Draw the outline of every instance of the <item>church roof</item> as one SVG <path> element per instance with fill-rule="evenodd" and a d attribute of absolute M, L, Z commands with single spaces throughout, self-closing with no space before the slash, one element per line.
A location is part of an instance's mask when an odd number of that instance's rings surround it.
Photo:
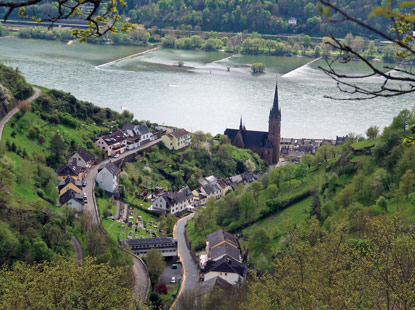
<path fill-rule="evenodd" d="M 241 132 L 245 148 L 258 147 L 272 147 L 272 145 L 270 145 L 270 141 L 268 141 L 268 132 L 254 131 L 245 130 L 231 129 L 226 129 L 225 131 L 225 135 L 229 137 L 232 142 L 238 133 L 239 132 Z"/>

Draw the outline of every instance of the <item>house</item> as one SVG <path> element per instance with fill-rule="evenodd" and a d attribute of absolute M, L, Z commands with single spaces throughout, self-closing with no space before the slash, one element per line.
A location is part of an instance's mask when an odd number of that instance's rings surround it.
<path fill-rule="evenodd" d="M 122 131 L 118 131 L 101 137 L 94 143 L 103 151 L 104 151 L 106 156 L 111 156 L 117 154 L 121 154 L 125 152 L 127 147 L 127 137 Z"/>
<path fill-rule="evenodd" d="M 92 167 L 93 163 L 93 156 L 87 151 L 83 148 L 81 150 L 73 152 L 73 153 L 66 158 L 67 162 L 80 167 L 85 170 L 87 170 Z"/>
<path fill-rule="evenodd" d="M 129 239 L 124 241 L 131 249 L 134 254 L 140 256 L 145 256 L 149 250 L 154 248 L 161 251 L 164 257 L 177 256 L 177 241 L 170 237 L 156 237 L 154 238 L 149 238 Z"/>
<path fill-rule="evenodd" d="M 206 196 L 207 196 L 207 199 L 211 199 L 209 198 L 213 197 L 216 199 L 220 199 L 221 198 L 223 193 L 223 189 L 217 184 L 219 183 L 211 183 L 213 184 L 208 184 L 200 188 L 201 192 Z"/>
<path fill-rule="evenodd" d="M 297 24 L 297 19 L 294 17 L 290 17 L 290 19 L 288 21 L 288 25 L 292 26 L 296 26 Z"/>
<path fill-rule="evenodd" d="M 246 277 L 247 271 L 247 267 L 242 263 L 229 256 L 225 255 L 225 256 L 218 260 L 217 261 L 209 260 L 206 264 L 203 270 L 204 276 L 204 281 L 208 281 L 216 277 L 219 277 L 226 281 L 232 285 L 236 284 L 241 281 L 243 281 Z"/>
<path fill-rule="evenodd" d="M 71 190 L 79 194 L 82 194 L 83 190 L 82 189 L 82 182 L 78 180 L 75 180 L 69 176 L 67 176 L 64 180 L 59 183 L 58 187 L 59 193 L 60 191 L 60 196 L 64 194 L 66 191 Z"/>
<path fill-rule="evenodd" d="M 165 213 L 170 212 L 168 213 L 174 214 L 187 211 L 193 211 L 193 195 L 189 188 L 186 186 L 182 189 L 176 193 L 170 191 L 162 193 L 153 203 L 149 208 L 149 210 L 159 212 Z"/>
<path fill-rule="evenodd" d="M 146 123 L 142 123 L 135 125 L 130 123 L 126 123 L 122 128 L 122 130 L 125 134 L 127 136 L 131 138 L 139 138 L 139 146 L 150 141 L 155 140 L 151 138 L 153 138 L 153 134 L 149 129 Z"/>
<path fill-rule="evenodd" d="M 231 284 L 224 280 L 220 277 L 215 277 L 203 282 L 202 281 L 199 285 L 199 289 L 197 291 L 196 296 L 201 296 L 209 294 L 215 287 L 218 287 L 224 290 L 230 289 L 232 286 Z"/>
<path fill-rule="evenodd" d="M 220 229 L 208 235 L 207 246 L 207 252 L 210 253 L 211 249 L 221 244 L 226 243 L 234 247 L 239 249 L 239 242 L 237 238 L 232 234 L 222 229 Z"/>
<path fill-rule="evenodd" d="M 83 208 L 84 202 L 82 194 L 80 194 L 70 189 L 64 193 L 60 196 L 59 201 L 62 207 L 67 206 L 70 208 L 74 209 L 78 212 L 82 212 Z"/>
<path fill-rule="evenodd" d="M 81 167 L 75 164 L 68 162 L 70 163 L 64 164 L 65 165 L 59 167 L 56 171 L 59 180 L 61 181 L 65 180 L 68 176 L 74 179 L 75 180 L 82 180 L 83 176 L 83 173 L 81 173 Z"/>
<path fill-rule="evenodd" d="M 101 187 L 106 191 L 110 193 L 114 193 L 117 189 L 119 184 L 118 179 L 119 169 L 114 163 L 110 162 L 104 166 L 104 168 L 99 169 L 97 174 L 96 177 L 96 181 L 100 187 Z"/>
<path fill-rule="evenodd" d="M 168 133 L 162 137 L 162 141 L 165 146 L 170 150 L 179 150 L 191 145 L 191 135 L 184 129 L 178 129 L 178 130 Z"/>
<path fill-rule="evenodd" d="M 200 189 L 196 189 L 192 191 L 194 206 L 205 206 L 207 202 L 208 198 Z"/>

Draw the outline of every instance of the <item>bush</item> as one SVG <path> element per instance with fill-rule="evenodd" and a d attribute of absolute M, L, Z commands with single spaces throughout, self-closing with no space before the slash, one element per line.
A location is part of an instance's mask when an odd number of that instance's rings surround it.
<path fill-rule="evenodd" d="M 251 65 L 251 67 L 252 73 L 256 74 L 257 73 L 263 73 L 265 70 L 265 65 L 262 63 L 255 63 Z"/>

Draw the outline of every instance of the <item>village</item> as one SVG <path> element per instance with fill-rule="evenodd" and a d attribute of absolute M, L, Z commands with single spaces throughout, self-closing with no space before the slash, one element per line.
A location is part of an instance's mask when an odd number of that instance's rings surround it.
<path fill-rule="evenodd" d="M 162 229 L 159 216 L 171 214 L 180 219 L 206 206 L 209 199 L 220 199 L 239 185 L 250 183 L 261 178 L 261 173 L 248 172 L 224 178 L 211 175 L 197 179 L 197 188 L 193 189 L 186 185 L 176 191 L 158 186 L 151 188 L 140 187 L 137 191 L 137 197 L 140 201 L 139 208 L 130 205 L 120 197 L 120 168 L 130 157 L 124 157 L 126 152 L 140 151 L 148 146 L 160 143 L 172 152 L 183 150 L 192 144 L 192 135 L 184 129 L 174 129 L 157 125 L 151 131 L 146 123 L 126 123 L 121 129 L 98 138 L 94 144 L 102 151 L 107 161 L 97 172 L 91 185 L 87 181 L 87 176 L 94 164 L 94 157 L 84 149 L 71 153 L 66 159 L 67 163 L 55 170 L 60 180 L 58 188 L 60 195 L 59 201 L 62 207 L 69 207 L 81 214 L 88 203 L 93 204 L 103 225 L 117 240 L 119 244 L 130 249 L 133 254 L 144 258 L 150 249 L 160 250 L 167 263 L 166 269 L 162 276 L 163 280 L 167 283 L 175 284 L 182 279 L 182 271 L 181 262 L 178 256 L 177 240 L 172 239 L 172 231 Z M 193 252 L 192 259 L 200 267 L 199 280 L 201 293 L 208 293 L 213 287 L 218 286 L 225 288 L 244 280 L 246 276 L 247 268 L 243 261 L 238 238 L 226 231 L 220 230 L 209 235 L 206 244 L 206 249 L 197 255 Z M 344 143 L 345 137 L 336 137 L 336 140 L 316 139 L 281 139 L 280 151 L 282 156 L 300 159 L 303 154 L 314 154 L 319 147 L 324 144 L 336 145 Z M 108 218 L 101 215 L 106 210 L 101 206 L 109 203 L 112 207 Z M 86 187 L 92 185 L 94 195 L 88 195 Z M 99 194 L 96 199 L 96 186 L 104 191 L 105 195 Z"/>

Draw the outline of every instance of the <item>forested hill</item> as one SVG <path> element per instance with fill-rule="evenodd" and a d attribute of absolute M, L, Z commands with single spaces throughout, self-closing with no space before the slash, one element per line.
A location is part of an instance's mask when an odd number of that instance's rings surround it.
<path fill-rule="evenodd" d="M 248 31 L 255 31 L 266 34 L 295 33 L 303 33 L 319 35 L 322 20 L 317 9 L 317 0 L 233 0 L 229 1 L 221 0 L 128 0 L 124 13 L 130 17 L 132 22 L 144 24 L 148 26 L 156 26 L 160 28 L 169 27 L 179 27 L 184 30 L 229 31 L 235 32 Z M 368 0 L 363 2 L 352 0 L 337 0 L 339 6 L 356 18 L 366 20 L 372 9 L 381 4 L 382 0 Z M 336 35 L 344 35 L 350 32 L 363 35 L 364 33 L 354 25 L 349 24 L 339 29 L 327 29 L 328 25 L 322 24 L 324 30 L 334 30 Z M 370 23 L 375 26 L 386 26 L 387 21 L 380 18 L 369 18 Z M 290 17 L 295 17 L 298 25 L 289 25 Z"/>

